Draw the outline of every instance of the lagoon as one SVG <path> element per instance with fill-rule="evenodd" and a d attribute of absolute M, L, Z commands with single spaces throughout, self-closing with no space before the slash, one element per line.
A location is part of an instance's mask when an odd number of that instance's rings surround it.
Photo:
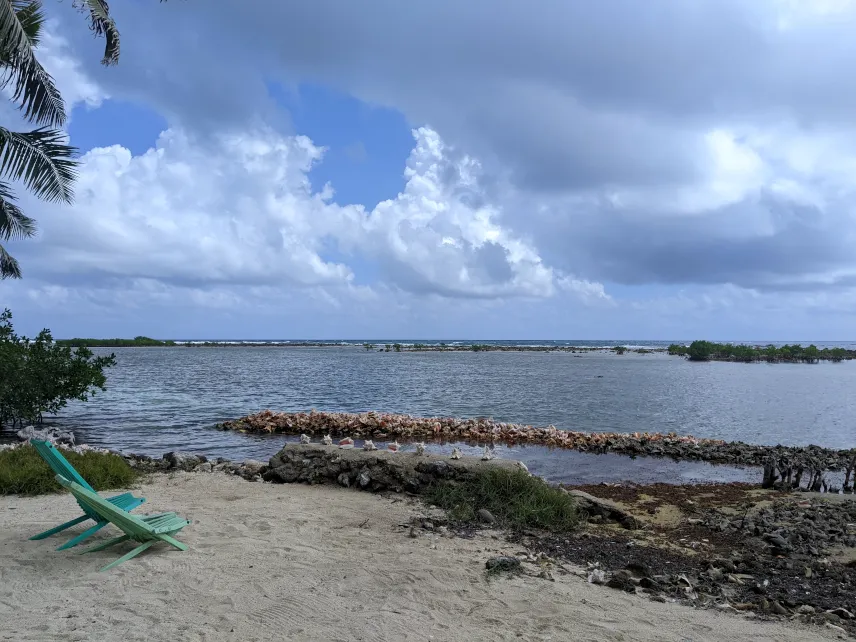
<path fill-rule="evenodd" d="M 118 365 L 108 371 L 108 390 L 85 403 L 73 402 L 52 422 L 74 431 L 80 441 L 155 456 L 174 449 L 234 459 L 268 459 L 286 438 L 251 436 L 215 430 L 214 424 L 266 408 L 275 410 L 382 411 L 432 416 L 488 416 L 497 420 L 588 431 L 667 432 L 764 444 L 806 445 L 812 443 L 834 448 L 856 447 L 856 362 L 807 364 L 694 363 L 666 354 L 534 352 L 368 352 L 358 346 L 312 348 L 235 346 L 226 348 L 123 348 L 95 350 L 116 353 Z M 734 471 L 698 464 L 675 465 L 670 462 L 628 463 L 626 458 L 605 458 L 529 447 L 501 455 L 517 457 L 554 480 L 620 479 L 627 469 L 635 480 L 645 477 L 640 467 L 658 476 L 669 475 L 735 479 Z"/>

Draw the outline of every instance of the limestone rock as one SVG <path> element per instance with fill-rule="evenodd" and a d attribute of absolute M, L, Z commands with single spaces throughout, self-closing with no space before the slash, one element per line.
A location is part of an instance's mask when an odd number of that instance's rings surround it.
<path fill-rule="evenodd" d="M 318 444 L 309 445 L 289 443 L 273 457 L 261 473 L 264 480 L 279 483 L 335 483 L 348 487 L 352 486 L 371 491 L 386 491 L 418 493 L 431 484 L 439 480 L 462 480 L 472 476 L 476 471 L 489 467 L 516 468 L 516 462 L 509 460 L 480 461 L 473 457 L 450 461 L 444 456 L 425 453 L 419 457 L 404 457 L 388 451 L 364 451 L 360 449 L 330 449 Z"/>
<path fill-rule="evenodd" d="M 69 431 L 63 431 L 59 429 L 51 427 L 38 429 L 31 425 L 23 428 L 16 433 L 20 440 L 28 442 L 34 439 L 48 441 L 55 444 L 61 444 L 73 446 L 75 442 L 75 437 L 73 433 Z"/>
<path fill-rule="evenodd" d="M 190 471 L 200 464 L 208 461 L 204 456 L 186 453 L 174 452 L 169 452 L 164 454 L 162 459 L 168 464 L 168 468 L 181 470 Z"/>

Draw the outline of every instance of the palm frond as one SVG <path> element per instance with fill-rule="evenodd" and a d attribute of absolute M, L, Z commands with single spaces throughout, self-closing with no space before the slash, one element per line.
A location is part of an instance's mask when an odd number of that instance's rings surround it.
<path fill-rule="evenodd" d="M 14 10 L 33 48 L 37 48 L 40 43 L 40 39 L 41 29 L 46 19 L 46 17 L 42 9 L 42 4 L 41 0 L 10 0 Z"/>
<path fill-rule="evenodd" d="M 0 126 L 0 174 L 15 180 L 21 180 L 38 197 L 51 202 L 62 201 L 70 204 L 73 199 L 72 187 L 77 174 L 76 148 L 65 144 L 66 137 L 63 132 L 46 128 L 40 128 L 30 132 L 13 132 Z"/>
<path fill-rule="evenodd" d="M 3 0 L 0 4 L 0 67 L 3 71 L 0 75 L 0 88 L 14 83 L 13 100 L 19 103 L 24 115 L 29 121 L 53 127 L 62 126 L 66 120 L 65 107 L 61 96 L 52 78 L 36 59 L 33 51 L 34 43 L 38 43 L 38 35 L 44 20 L 44 15 L 38 2 L 26 2 Z"/>
<path fill-rule="evenodd" d="M 104 36 L 106 41 L 104 55 L 101 62 L 106 66 L 113 65 L 118 62 L 120 53 L 120 45 L 119 32 L 114 21 L 109 14 L 109 6 L 105 0 L 74 0 L 73 5 L 81 11 L 89 13 L 90 28 L 97 36 Z"/>
<path fill-rule="evenodd" d="M 36 232 L 36 224 L 35 220 L 23 214 L 21 210 L 14 202 L 15 198 L 7 184 L 0 182 L 0 240 L 6 240 L 18 238 L 26 238 L 34 236 Z"/>
<path fill-rule="evenodd" d="M 21 279 L 22 275 L 18 261 L 8 253 L 2 245 L 0 245 L 0 281 L 9 278 Z"/>

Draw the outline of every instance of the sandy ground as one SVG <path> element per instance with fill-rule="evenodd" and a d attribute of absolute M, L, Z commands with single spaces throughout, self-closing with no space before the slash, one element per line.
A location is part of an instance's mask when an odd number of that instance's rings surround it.
<path fill-rule="evenodd" d="M 396 526 L 420 512 L 418 505 L 340 488 L 251 483 L 221 474 L 184 474 L 158 476 L 138 490 L 149 499 L 144 509 L 151 512 L 173 510 L 194 520 L 179 536 L 191 549 L 184 553 L 160 545 L 110 571 L 98 574 L 97 569 L 131 548 L 128 544 L 84 556 L 53 549 L 65 539 L 27 541 L 28 536 L 80 514 L 69 494 L 36 498 L 0 497 L 0 640 L 31 640 L 235 640 L 368 640 L 555 640 L 664 641 L 743 640 L 788 642 L 834 639 L 832 632 L 661 603 L 588 584 L 576 575 L 556 575 L 555 583 L 529 576 L 486 579 L 483 562 L 494 553 L 516 553 L 515 548 L 487 535 L 468 540 L 427 535 L 414 539 Z M 119 534 L 108 526 L 94 542 Z"/>

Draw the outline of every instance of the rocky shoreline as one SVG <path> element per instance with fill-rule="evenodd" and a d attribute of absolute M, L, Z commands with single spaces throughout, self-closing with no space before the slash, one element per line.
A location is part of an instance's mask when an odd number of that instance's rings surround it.
<path fill-rule="evenodd" d="M 814 446 L 799 447 L 767 446 L 683 436 L 672 433 L 592 433 L 560 430 L 553 426 L 541 427 L 497 422 L 487 418 L 466 419 L 442 417 L 423 417 L 375 412 L 361 413 L 304 412 L 290 413 L 267 410 L 217 425 L 218 429 L 260 434 L 313 435 L 327 435 L 376 440 L 399 439 L 403 441 L 460 442 L 475 444 L 537 445 L 597 454 L 613 453 L 633 457 L 641 456 L 670 458 L 679 461 L 701 461 L 710 463 L 763 468 L 763 486 L 768 487 L 802 488 L 814 491 L 853 492 L 856 466 L 856 449 L 838 450 Z M 833 484 L 825 477 L 830 472 L 843 473 L 843 482 Z"/>
<path fill-rule="evenodd" d="M 831 498 L 765 490 L 747 484 L 715 484 L 683 487 L 664 484 L 637 486 L 602 484 L 583 488 L 605 501 L 612 501 L 638 518 L 637 530 L 616 529 L 593 519 L 586 531 L 568 536 L 516 533 L 510 538 L 533 551 L 587 568 L 583 574 L 589 582 L 644 595 L 659 601 L 679 601 L 693 606 L 770 617 L 797 619 L 856 635 L 856 504 L 851 498 Z"/>

